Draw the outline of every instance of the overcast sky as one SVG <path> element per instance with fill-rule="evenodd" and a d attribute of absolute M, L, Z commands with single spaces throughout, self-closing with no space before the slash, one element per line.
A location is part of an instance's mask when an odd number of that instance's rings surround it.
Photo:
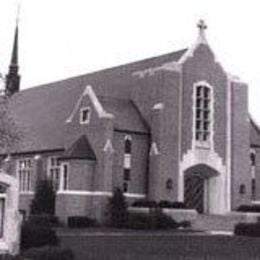
<path fill-rule="evenodd" d="M 216 56 L 227 72 L 238 76 L 249 85 L 249 108 L 254 119 L 260 124 L 260 0 L 220 0 L 216 1 L 210 0 L 64 0 L 0 0 L 0 73 L 6 73 L 10 58 L 17 10 L 17 3 L 21 1 L 19 54 L 20 64 L 20 72 L 22 77 L 21 88 L 23 89 L 45 83 L 126 63 L 162 54 L 191 46 L 197 37 L 197 21 L 201 18 L 205 19 L 208 26 L 207 39 Z"/>

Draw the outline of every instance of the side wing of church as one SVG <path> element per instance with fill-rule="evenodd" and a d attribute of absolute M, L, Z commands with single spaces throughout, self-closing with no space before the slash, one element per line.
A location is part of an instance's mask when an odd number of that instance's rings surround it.
<path fill-rule="evenodd" d="M 205 37 L 205 25 L 202 20 L 198 25 L 199 29 L 198 39 L 192 47 L 153 58 L 24 90 L 19 91 L 19 78 L 12 81 L 18 69 L 10 76 L 7 91 L 10 96 L 10 110 L 15 122 L 22 134 L 21 142 L 9 153 L 2 151 L 3 165 L 11 175 L 19 176 L 20 192 L 20 208 L 25 214 L 29 214 L 29 208 L 37 180 L 45 178 L 51 178 L 57 191 L 56 202 L 56 215 L 65 221 L 68 216 L 85 215 L 101 219 L 108 199 L 115 187 L 120 187 L 129 201 L 141 199 L 155 200 L 184 201 L 188 207 L 195 208 L 199 213 L 218 214 L 225 214 L 243 204 L 249 204 L 260 199 L 260 131 L 254 122 L 250 119 L 248 111 L 248 86 L 226 72 L 216 59 Z"/>

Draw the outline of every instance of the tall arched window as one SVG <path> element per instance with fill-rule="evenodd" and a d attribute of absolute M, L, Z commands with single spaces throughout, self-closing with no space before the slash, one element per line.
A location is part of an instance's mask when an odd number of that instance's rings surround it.
<path fill-rule="evenodd" d="M 124 145 L 124 164 L 123 181 L 123 192 L 128 192 L 129 184 L 129 183 L 131 179 L 131 160 L 132 144 L 132 140 L 131 136 L 127 136 L 129 135 L 125 136 Z"/>
<path fill-rule="evenodd" d="M 212 111 L 211 107 L 212 103 L 212 92 L 211 88 L 206 85 L 202 84 L 198 84 L 195 88 L 195 140 L 197 141 L 204 142 L 208 142 L 210 139 L 211 133 L 212 115 Z"/>

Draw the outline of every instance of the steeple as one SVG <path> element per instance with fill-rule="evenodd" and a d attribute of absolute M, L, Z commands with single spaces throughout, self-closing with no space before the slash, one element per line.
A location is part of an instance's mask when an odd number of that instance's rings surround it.
<path fill-rule="evenodd" d="M 18 33 L 19 29 L 18 24 L 18 16 L 17 18 L 16 26 L 15 30 L 13 46 L 11 59 L 9 67 L 9 71 L 7 75 L 6 76 L 6 95 L 10 95 L 9 96 L 19 91 L 20 85 L 20 76 L 18 73 L 19 69 L 18 60 Z"/>

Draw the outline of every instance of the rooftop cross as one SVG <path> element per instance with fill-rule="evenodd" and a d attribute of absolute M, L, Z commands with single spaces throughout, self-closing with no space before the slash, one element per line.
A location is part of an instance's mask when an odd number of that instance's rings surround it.
<path fill-rule="evenodd" d="M 205 32 L 203 31 L 207 29 L 207 25 L 205 24 L 204 20 L 201 19 L 201 21 L 200 19 L 197 25 L 198 29 L 199 27 L 200 32 Z"/>
<path fill-rule="evenodd" d="M 197 26 L 199 29 L 199 41 L 204 43 L 208 42 L 206 40 L 205 33 L 206 28 L 207 30 L 207 26 L 204 21 L 205 20 L 200 19 L 197 25 Z"/>

